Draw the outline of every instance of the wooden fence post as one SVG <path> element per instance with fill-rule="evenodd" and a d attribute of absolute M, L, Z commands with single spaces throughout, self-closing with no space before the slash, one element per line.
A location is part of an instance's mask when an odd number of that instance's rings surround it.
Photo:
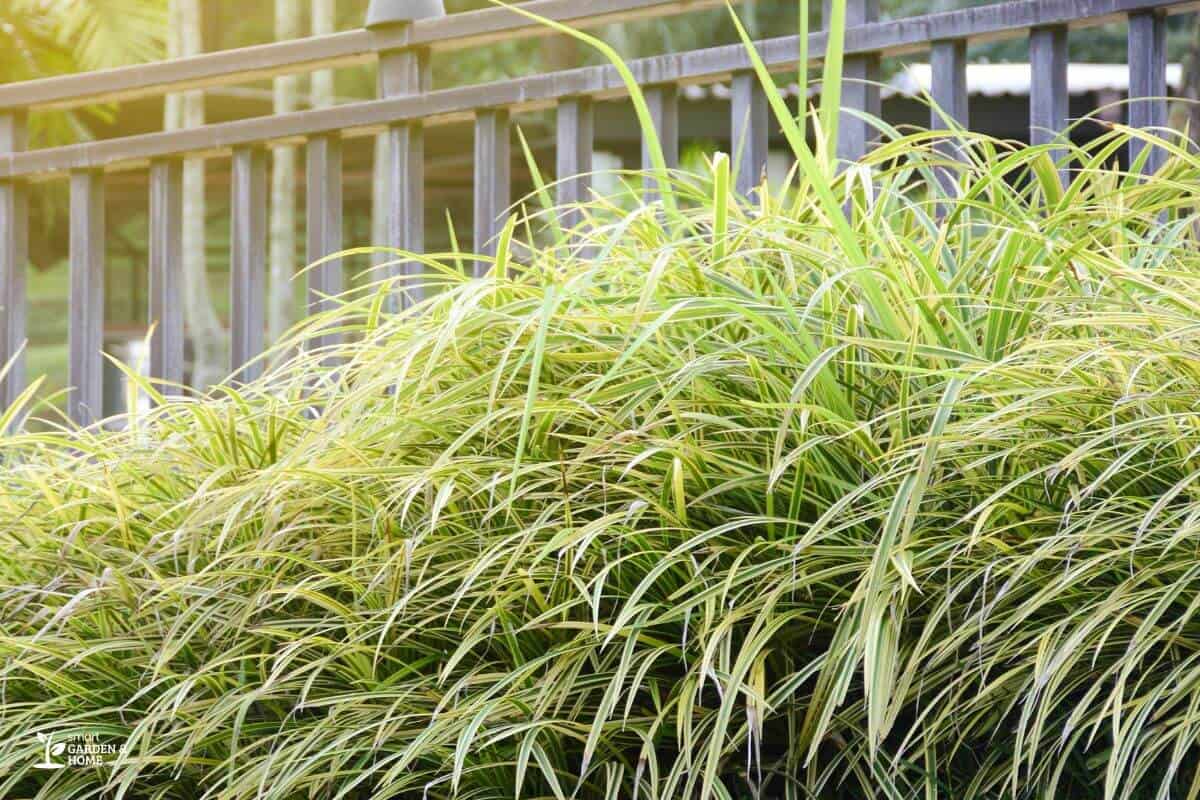
<path fill-rule="evenodd" d="M 843 112 L 840 117 L 837 153 L 839 158 L 848 161 L 856 161 L 865 155 L 876 133 L 873 125 L 851 112 L 856 111 L 875 117 L 881 116 L 880 77 L 880 56 L 874 52 L 864 55 L 853 55 L 845 57 L 843 68 Z M 879 16 L 879 0 L 843 0 L 846 4 L 846 28 L 850 28 L 877 21 Z M 830 13 L 830 0 L 825 0 L 824 11 L 827 27 Z"/>
<path fill-rule="evenodd" d="M 1034 28 L 1030 33 L 1029 42 L 1031 75 L 1030 108 L 1030 143 L 1036 145 L 1050 144 L 1065 135 L 1069 110 L 1068 61 L 1068 31 L 1065 25 Z M 1058 163 L 1065 154 L 1065 149 L 1061 147 L 1051 148 L 1051 156 Z"/>
<path fill-rule="evenodd" d="M 757 75 L 752 71 L 739 71 L 733 75 L 731 108 L 732 120 L 732 155 L 737 173 L 736 190 L 739 195 L 751 198 L 763 180 L 768 156 L 770 115 L 765 93 Z"/>
<path fill-rule="evenodd" d="M 1166 86 L 1166 28 L 1164 15 L 1158 9 L 1130 13 L 1128 23 L 1129 110 L 1128 116 L 1130 127 L 1150 129 L 1161 136 L 1167 123 Z M 1166 153 L 1161 147 L 1152 147 L 1141 170 L 1146 176 L 1158 170 L 1165 161 Z M 1128 145 L 1131 166 L 1147 145 L 1138 139 L 1132 139 Z"/>
<path fill-rule="evenodd" d="M 70 218 L 69 377 L 68 416 L 78 425 L 85 426 L 101 420 L 103 413 L 103 354 L 105 251 L 105 217 L 103 172 L 83 169 L 72 172 L 70 178 Z"/>
<path fill-rule="evenodd" d="M 678 168 L 680 155 L 678 115 L 679 111 L 679 92 L 677 84 L 657 84 L 645 88 L 644 94 L 662 150 L 667 169 Z M 652 203 L 658 200 L 661 194 L 661 190 L 651 172 L 654 166 L 652 162 L 647 144 L 643 139 L 641 167 L 646 174 L 643 180 L 647 203 Z"/>
<path fill-rule="evenodd" d="M 425 167 L 424 126 L 421 121 L 402 121 L 388 126 L 388 163 L 386 173 L 390 188 L 387 214 L 388 246 L 417 254 L 424 252 L 425 203 Z M 381 52 L 379 60 L 379 96 L 385 98 L 408 96 L 424 93 L 431 88 L 432 76 L 428 51 L 420 48 Z M 423 272 L 422 263 L 414 261 L 392 264 L 388 272 L 391 277 L 404 277 L 403 289 L 394 296 L 389 309 L 394 311 L 406 308 L 423 298 L 424 292 L 414 279 Z"/>
<path fill-rule="evenodd" d="M 253 380 L 262 374 L 262 361 L 250 362 L 262 355 L 264 340 L 264 310 L 267 221 L 267 166 L 265 149 L 256 147 L 240 147 L 234 150 L 232 168 L 231 229 L 231 359 L 236 381 L 245 383 Z"/>
<path fill-rule="evenodd" d="M 343 194 L 342 143 L 339 133 L 311 137 L 307 144 L 306 192 L 307 221 L 306 226 L 307 260 L 310 265 L 342 250 Z M 341 259 L 332 259 L 310 268 L 308 275 L 307 310 L 310 315 L 330 310 L 337 304 L 333 299 L 343 291 L 343 268 Z M 341 337 L 333 332 L 315 338 L 311 345 L 319 349 L 337 345 Z"/>
<path fill-rule="evenodd" d="M 931 76 L 931 96 L 937 107 L 931 110 L 931 128 L 937 130 L 948 126 L 943 114 L 964 129 L 969 127 L 968 89 L 966 81 L 966 41 L 961 39 L 933 41 L 930 54 Z M 953 195 L 957 186 L 957 177 L 952 167 L 938 167 L 935 172 L 938 181 L 945 195 Z M 936 150 L 947 159 L 962 159 L 960 151 L 961 143 L 949 138 L 943 138 L 935 144 Z"/>
<path fill-rule="evenodd" d="M 171 384 L 182 384 L 184 377 L 184 330 L 182 257 L 183 197 L 182 186 L 183 164 L 179 158 L 152 161 L 150 169 L 149 256 L 149 321 L 155 328 L 150 344 L 150 377 Z M 176 391 L 171 387 L 162 387 L 167 394 Z"/>
<path fill-rule="evenodd" d="M 558 102 L 556 129 L 557 144 L 556 151 L 557 204 L 567 206 L 584 202 L 588 199 L 592 180 L 594 137 L 594 110 L 592 100 L 588 97 L 571 97 Z M 569 231 L 582 221 L 582 214 L 578 209 L 566 208 L 562 212 L 561 225 Z"/>
<path fill-rule="evenodd" d="M 0 180 L 0 370 L 12 360 L 9 370 L 0 380 L 0 414 L 7 410 L 25 389 L 26 383 L 23 347 L 26 339 L 26 275 L 28 264 L 28 207 L 27 190 L 23 179 Z M 26 140 L 26 114 L 15 111 L 0 114 L 0 154 L 24 151 Z"/>
<path fill-rule="evenodd" d="M 478 110 L 475 117 L 474 216 L 475 251 L 483 255 L 494 256 L 498 253 L 496 238 L 504 223 L 504 216 L 511 202 L 510 185 L 511 154 L 510 117 L 508 109 L 493 109 Z M 476 261 L 476 275 L 482 274 L 486 265 Z"/>

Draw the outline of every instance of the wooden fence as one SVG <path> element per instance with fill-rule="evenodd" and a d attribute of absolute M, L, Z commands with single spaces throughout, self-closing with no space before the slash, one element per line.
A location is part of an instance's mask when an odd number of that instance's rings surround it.
<path fill-rule="evenodd" d="M 492 241 L 510 200 L 510 114 L 534 109 L 557 108 L 557 175 L 584 176 L 590 171 L 593 102 L 623 96 L 624 85 L 611 67 L 588 67 L 439 91 L 430 85 L 429 54 L 548 33 L 542 25 L 512 10 L 497 8 L 100 72 L 0 85 L 0 364 L 18 358 L 0 385 L 0 410 L 16 400 L 27 381 L 19 354 L 26 339 L 26 281 L 30 182 L 66 178 L 70 184 L 70 238 L 69 415 L 79 425 L 95 422 L 102 404 L 105 172 L 146 168 L 149 173 L 149 321 L 155 325 L 149 369 L 152 377 L 178 383 L 183 379 L 185 335 L 181 297 L 182 157 L 231 158 L 231 368 L 252 379 L 258 368 L 245 366 L 263 350 L 268 145 L 303 140 L 307 153 L 307 256 L 311 262 L 342 249 L 341 147 L 346 138 L 387 133 L 388 245 L 420 253 L 423 245 L 424 129 L 467 118 L 475 120 L 475 241 Z M 932 68 L 932 95 L 941 107 L 967 126 L 966 49 L 969 42 L 1028 36 L 1031 66 L 1030 130 L 1033 143 L 1049 143 L 1067 125 L 1067 48 L 1070 29 L 1127 19 L 1131 125 L 1156 128 L 1166 123 L 1165 16 L 1198 7 L 1182 0 L 1019 0 L 892 21 L 878 21 L 878 0 L 847 0 L 844 106 L 878 115 L 880 56 L 929 51 Z M 26 113 L 228 84 L 373 61 L 379 64 L 379 100 L 33 151 L 25 149 Z M 670 166 L 679 159 L 678 88 L 684 84 L 729 81 L 732 94 L 730 122 L 740 190 L 749 192 L 766 163 L 770 115 L 761 89 L 742 46 L 724 46 L 635 60 L 630 66 L 644 88 Z M 711 0 L 534 0 L 521 6 L 543 17 L 581 28 L 638 18 L 670 16 L 724 3 Z M 331 261 L 309 272 L 309 307 L 315 310 L 341 289 L 342 267 Z M 839 155 L 854 159 L 868 147 L 872 129 L 862 118 L 847 112 L 840 130 Z M 799 36 L 761 41 L 758 51 L 772 71 L 797 68 Z M 587 196 L 587 176 L 559 182 L 557 199 L 567 203 Z M 827 37 L 820 31 L 809 36 L 809 58 L 821 60 Z M 1156 152 L 1146 162 L 1152 170 L 1162 155 Z"/>

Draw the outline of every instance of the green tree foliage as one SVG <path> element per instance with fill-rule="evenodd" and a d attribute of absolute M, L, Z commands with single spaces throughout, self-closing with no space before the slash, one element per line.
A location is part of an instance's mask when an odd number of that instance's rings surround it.
<path fill-rule="evenodd" d="M 14 82 L 80 71 L 88 71 L 159 59 L 164 55 L 166 17 L 164 0 L 10 0 L 0 7 L 0 82 Z M 86 123 L 77 115 L 35 114 L 31 120 L 31 137 L 35 144 L 48 145 L 66 143 L 86 135 Z M 90 113 L 104 115 L 104 109 L 92 109 Z"/>

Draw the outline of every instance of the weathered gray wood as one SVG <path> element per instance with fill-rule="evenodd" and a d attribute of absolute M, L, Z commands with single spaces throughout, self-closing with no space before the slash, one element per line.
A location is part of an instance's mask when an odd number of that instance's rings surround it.
<path fill-rule="evenodd" d="M 424 251 L 425 205 L 424 123 L 419 119 L 394 121 L 387 129 L 388 153 L 387 173 L 390 188 L 387 215 L 388 245 L 407 252 L 420 253 Z M 431 71 L 428 51 L 423 50 L 385 51 L 380 57 L 378 94 L 385 98 L 419 98 L 431 88 Z M 423 267 L 417 260 L 388 264 L 388 275 L 393 278 L 405 277 L 404 289 L 393 296 L 388 308 L 393 311 L 407 307 L 423 298 L 423 289 L 413 277 L 421 274 Z"/>
<path fill-rule="evenodd" d="M 756 74 L 751 71 L 741 71 L 734 74 L 731 87 L 732 154 L 736 171 L 736 189 L 739 194 L 748 197 L 752 196 L 764 177 L 768 154 L 770 114 L 765 93 Z"/>
<path fill-rule="evenodd" d="M 103 413 L 103 346 L 105 251 L 105 218 L 103 176 L 100 172 L 81 170 L 72 173 L 70 181 L 70 219 L 69 376 L 68 416 L 78 425 L 85 426 L 101 420 Z"/>
<path fill-rule="evenodd" d="M 423 46 L 439 51 L 473 48 L 487 43 L 547 35 L 545 24 L 502 8 L 489 8 L 478 11 L 452 14 L 439 19 L 427 19 L 393 30 L 366 31 L 359 30 L 203 54 L 194 57 L 0 86 L 0 108 L 31 106 L 44 109 L 77 107 L 93 103 L 130 99 L 192 89 L 243 84 L 293 73 L 370 63 L 378 52 Z M 522 7 L 544 18 L 566 23 L 578 29 L 722 6 L 725 0 L 533 0 Z"/>
<path fill-rule="evenodd" d="M 585 68 L 375 101 L 204 126 L 200 128 L 99 141 L 23 153 L 0 160 L 0 179 L 19 176 L 47 176 L 77 168 L 139 166 L 149 159 L 171 155 L 223 155 L 236 146 L 284 141 L 337 130 L 345 137 L 372 136 L 400 122 L 422 120 L 427 127 L 459 121 L 478 107 L 503 106 L 515 113 L 552 107 L 560 97 L 588 94 L 598 101 L 625 95 L 622 77 L 610 66 Z M 851 55 L 872 52 L 895 56 L 925 50 L 932 40 L 964 38 L 974 42 L 1024 35 L 1032 28 L 1073 22 L 1081 26 L 1109 22 L 1137 8 L 1160 8 L 1174 12 L 1196 7 L 1196 3 L 1177 0 L 1089 0 L 1092 16 L 1079 18 L 1079 0 L 1013 0 L 964 10 L 865 25 L 846 32 L 846 50 Z M 628 65 L 642 85 L 717 79 L 752 66 L 741 44 L 636 60 Z M 762 41 L 758 49 L 765 63 L 774 70 L 794 69 L 800 44 L 795 36 Z M 825 52 L 825 33 L 814 33 L 810 40 L 810 57 L 818 61 Z"/>
<path fill-rule="evenodd" d="M 966 79 L 966 40 L 943 40 L 932 43 L 930 57 L 932 83 L 932 97 L 939 109 L 931 110 L 931 128 L 941 128 L 945 126 L 943 115 L 965 128 L 969 127 L 968 93 Z"/>
<path fill-rule="evenodd" d="M 184 378 L 184 314 L 182 268 L 182 160 L 168 159 L 152 163 L 150 171 L 149 234 L 149 323 L 155 328 L 150 344 L 150 377 L 170 384 L 181 385 Z M 167 394 L 174 392 L 174 387 L 162 387 Z"/>
<path fill-rule="evenodd" d="M 26 105 L 39 110 L 59 110 L 79 107 L 94 103 L 123 101 L 169 93 L 262 81 L 278 76 L 324 68 L 345 67 L 368 63 L 375 58 L 371 35 L 364 29 L 328 35 L 212 52 L 194 56 L 91 72 L 44 78 L 0 87 L 0 108 Z"/>
<path fill-rule="evenodd" d="M 26 338 L 26 274 L 28 262 L 28 231 L 29 225 L 27 191 L 22 180 L 0 181 L 0 370 L 11 361 L 8 373 L 0 378 L 0 413 L 8 409 L 26 387 L 24 345 Z M 22 113 L 0 114 L 0 155 L 24 150 L 26 143 L 26 116 Z"/>
<path fill-rule="evenodd" d="M 931 110 L 931 129 L 946 129 L 950 120 L 964 128 L 969 128 L 968 94 L 966 80 L 966 40 L 959 39 L 937 41 L 932 44 L 930 56 L 932 87 L 931 95 L 936 107 Z M 950 167 L 939 168 L 934 172 L 945 193 L 952 194 L 957 182 L 955 171 Z M 939 153 L 949 158 L 961 158 L 960 143 L 950 138 L 937 141 L 935 146 Z"/>
<path fill-rule="evenodd" d="M 660 143 L 667 168 L 674 169 L 678 167 L 680 150 L 679 135 L 679 92 L 676 83 L 650 85 L 643 92 Z M 643 180 L 647 202 L 654 203 L 660 196 L 657 180 L 650 173 L 654 167 L 647 144 L 643 140 L 641 166 L 645 174 Z"/>
<path fill-rule="evenodd" d="M 1065 25 L 1034 28 L 1030 34 L 1031 89 L 1030 104 L 1030 142 L 1035 145 L 1048 144 L 1060 139 L 1067 127 L 1069 110 L 1068 63 L 1068 30 Z M 1057 162 L 1064 158 L 1065 148 L 1051 148 L 1051 156 Z"/>
<path fill-rule="evenodd" d="M 261 147 L 238 148 L 233 154 L 231 185 L 231 359 L 235 382 L 250 382 L 262 373 L 262 362 L 249 363 L 262 354 L 264 342 L 264 302 L 266 271 L 267 207 L 267 169 L 266 152 Z"/>
<path fill-rule="evenodd" d="M 573 97 L 561 101 L 558 106 L 556 126 L 557 145 L 556 152 L 557 204 L 562 207 L 588 201 L 592 180 L 594 137 L 594 111 L 592 101 L 585 97 Z M 561 223 L 565 229 L 572 229 L 580 223 L 582 215 L 578 209 L 565 208 L 561 213 Z"/>
<path fill-rule="evenodd" d="M 510 186 L 511 154 L 510 116 L 508 110 L 492 108 L 477 112 L 475 125 L 474 234 L 476 251 L 483 255 L 494 256 L 498 253 L 496 238 L 503 226 L 506 212 L 511 202 Z M 475 268 L 477 275 L 485 271 L 484 263 L 476 262 Z"/>
<path fill-rule="evenodd" d="M 436 20 L 427 20 L 414 23 L 409 39 L 413 44 L 429 46 L 437 51 L 476 47 L 486 44 L 522 38 L 544 36 L 553 33 L 543 23 L 501 8 L 487 8 L 476 11 L 455 13 Z M 521 4 L 522 8 L 540 17 L 564 23 L 578 29 L 594 28 L 610 24 L 670 16 L 724 6 L 726 0 L 585 0 L 529 0 Z"/>
<path fill-rule="evenodd" d="M 863 157 L 876 137 L 876 130 L 870 122 L 851 112 L 856 111 L 875 117 L 881 116 L 880 78 L 880 57 L 877 52 L 858 55 L 846 55 L 843 66 L 842 104 L 845 111 L 840 115 L 838 135 L 837 154 L 841 160 L 855 161 Z M 879 0 L 846 0 L 846 27 L 850 28 L 877 22 L 879 14 Z"/>
<path fill-rule="evenodd" d="M 342 250 L 343 196 L 342 168 L 343 164 L 341 139 L 333 134 L 311 138 L 307 145 L 306 195 L 307 215 L 307 261 L 311 264 Z M 333 259 L 310 268 L 308 275 L 308 295 L 307 308 L 310 315 L 328 311 L 336 305 L 332 299 L 343 292 L 343 265 L 341 259 Z M 338 334 L 329 333 L 315 339 L 311 344 L 317 348 L 335 346 L 341 338 Z"/>
<path fill-rule="evenodd" d="M 407 97 L 429 91 L 432 85 L 431 61 L 429 51 L 417 48 L 384 51 L 379 54 L 377 80 L 377 93 L 380 98 Z"/>
<path fill-rule="evenodd" d="M 1167 123 L 1166 48 L 1165 16 L 1157 10 L 1146 10 L 1130 14 L 1128 28 L 1128 64 L 1130 72 L 1128 117 L 1130 126 L 1145 129 L 1153 129 L 1160 136 Z M 1161 147 L 1152 147 L 1142 168 L 1144 174 L 1154 173 L 1165 161 L 1166 153 Z M 1129 144 L 1130 163 L 1135 162 L 1147 144 L 1134 138 Z"/>
<path fill-rule="evenodd" d="M 847 57 L 844 64 L 843 107 L 859 111 L 876 118 L 881 116 L 879 56 L 873 55 Z M 877 135 L 876 127 L 869 121 L 847 112 L 842 114 L 839 129 L 838 156 L 848 161 L 857 160 L 866 154 Z"/>

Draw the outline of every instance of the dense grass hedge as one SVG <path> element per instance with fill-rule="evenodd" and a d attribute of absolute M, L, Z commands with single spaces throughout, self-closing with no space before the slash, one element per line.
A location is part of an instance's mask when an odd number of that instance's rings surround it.
<path fill-rule="evenodd" d="M 1200 260 L 1195 217 L 1200 160 L 1181 152 L 1150 182 L 1105 167 L 1119 134 L 1073 154 L 1081 169 L 1064 193 L 1046 153 L 975 138 L 957 199 L 934 198 L 926 133 L 885 144 L 864 165 L 816 186 L 811 176 L 751 207 L 729 197 L 725 160 L 707 177 L 680 179 L 670 208 L 590 206 L 581 250 L 547 234 L 484 280 L 462 280 L 462 255 L 430 259 L 429 300 L 403 313 L 386 312 L 387 284 L 298 329 L 290 346 L 340 326 L 349 342 L 336 350 L 295 355 L 259 382 L 211 399 L 169 404 L 115 432 L 17 434 L 0 446 L 0 797 L 61 798 L 612 797 L 969 798 L 1195 796 L 1200 758 Z M 40 770 L 41 733 L 126 743 L 126 753 L 101 769 Z"/>

